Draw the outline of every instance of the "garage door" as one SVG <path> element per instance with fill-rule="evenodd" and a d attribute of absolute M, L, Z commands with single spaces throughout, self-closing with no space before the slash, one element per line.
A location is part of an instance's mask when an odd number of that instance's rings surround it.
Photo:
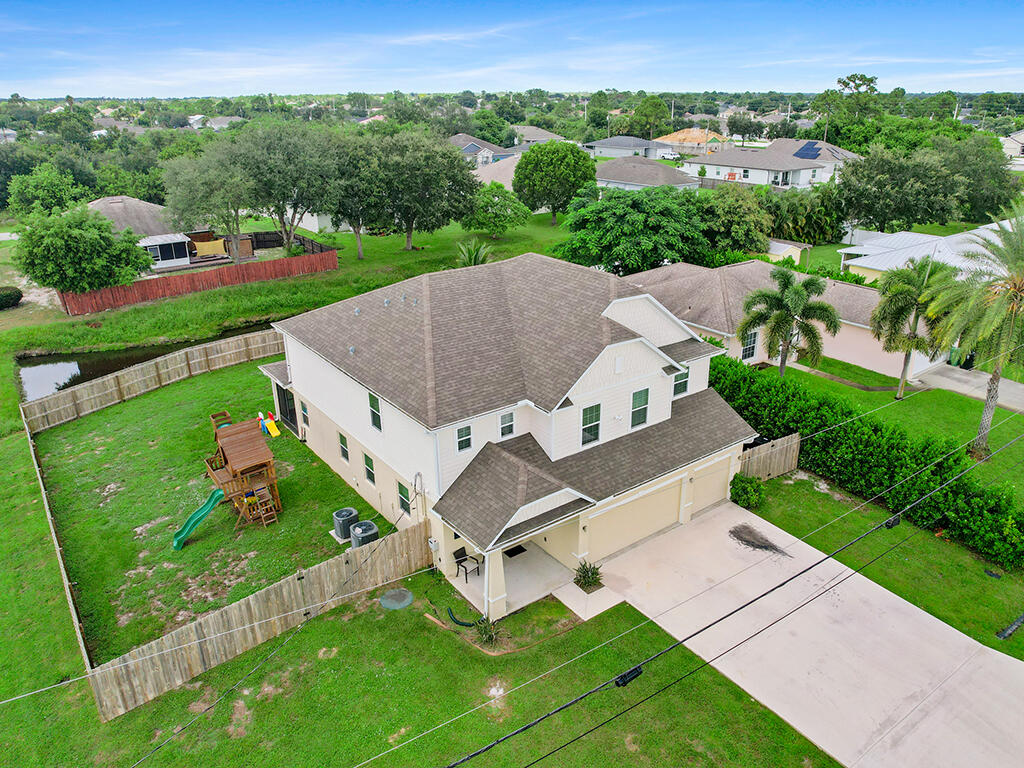
<path fill-rule="evenodd" d="M 727 457 L 694 474 L 691 485 L 692 501 L 690 508 L 690 514 L 695 513 L 728 497 L 729 485 L 729 473 L 730 459 Z"/>
<path fill-rule="evenodd" d="M 621 505 L 588 521 L 589 544 L 587 560 L 596 561 L 605 557 L 677 522 L 679 517 L 680 483 L 676 483 Z"/>

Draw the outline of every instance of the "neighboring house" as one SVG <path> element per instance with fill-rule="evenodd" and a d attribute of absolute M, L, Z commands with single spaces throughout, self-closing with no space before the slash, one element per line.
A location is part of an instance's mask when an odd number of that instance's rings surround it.
<path fill-rule="evenodd" d="M 769 238 L 768 258 L 773 262 L 780 261 L 790 257 L 796 264 L 800 264 L 804 252 L 809 250 L 813 247 L 809 244 L 775 238 Z"/>
<path fill-rule="evenodd" d="M 838 251 L 842 256 L 841 270 L 864 276 L 869 283 L 879 278 L 887 271 L 904 267 L 911 259 L 918 260 L 929 257 L 960 270 L 969 270 L 977 268 L 977 263 L 963 256 L 967 252 L 978 252 L 982 247 L 977 238 L 990 239 L 998 225 L 993 223 L 966 232 L 945 236 L 932 235 L 905 231 L 896 233 L 869 233 L 858 230 L 858 243 Z"/>
<path fill-rule="evenodd" d="M 448 141 L 455 146 L 460 149 L 467 161 L 476 166 L 483 166 L 495 161 L 495 154 L 498 159 L 511 155 L 510 151 L 491 143 L 464 133 L 460 133 L 449 137 Z"/>
<path fill-rule="evenodd" d="M 742 147 L 730 147 L 712 155 L 689 158 L 684 161 L 684 169 L 692 175 L 696 175 L 702 165 L 707 169 L 707 178 L 758 185 L 768 184 L 779 187 L 791 187 L 806 188 L 816 183 L 826 182 L 834 176 L 845 162 L 858 156 L 833 145 L 818 141 L 809 141 L 790 139 L 777 139 L 764 148 Z"/>
<path fill-rule="evenodd" d="M 93 123 L 98 127 L 94 134 L 106 135 L 111 129 L 115 128 L 120 131 L 135 135 L 140 135 L 146 132 L 148 128 L 129 122 L 115 119 L 111 117 L 99 117 L 93 116 Z"/>
<path fill-rule="evenodd" d="M 630 156 L 615 159 L 598 164 L 596 170 L 597 186 L 631 190 L 635 190 L 666 185 L 681 189 L 688 188 L 696 190 L 699 186 L 699 179 L 687 175 L 674 167 L 644 157 Z"/>
<path fill-rule="evenodd" d="M 217 116 L 219 117 L 206 118 L 204 125 L 209 128 L 217 132 L 223 130 L 232 124 L 240 121 L 244 121 L 244 118 L 237 116 Z"/>
<path fill-rule="evenodd" d="M 511 191 L 515 169 L 522 155 L 516 154 L 498 162 L 493 162 L 487 165 L 479 166 L 472 170 L 473 175 L 484 185 L 495 180 Z"/>
<path fill-rule="evenodd" d="M 88 202 L 87 207 L 110 219 L 116 232 L 129 229 L 140 238 L 138 245 L 144 248 L 154 257 L 153 270 L 186 267 L 199 262 L 206 264 L 229 260 L 222 245 L 218 251 L 209 245 L 210 237 L 197 237 L 196 242 L 204 242 L 203 248 L 210 258 L 196 257 L 196 247 L 188 234 L 175 230 L 166 219 L 164 206 L 151 203 L 127 196 L 108 196 Z"/>
<path fill-rule="evenodd" d="M 1024 129 L 1023 129 L 1010 134 L 1006 137 L 1000 139 L 1005 155 L 1011 159 L 1016 158 L 1024 157 Z"/>
<path fill-rule="evenodd" d="M 512 128 L 519 138 L 520 142 L 531 143 L 553 141 L 570 141 L 564 137 L 542 128 L 536 126 L 524 125 L 513 125 Z"/>
<path fill-rule="evenodd" d="M 536 254 L 526 254 L 509 260 L 419 276 L 273 324 L 284 336 L 286 361 L 261 366 L 272 383 L 278 417 L 376 509 L 399 527 L 429 519 L 435 565 L 486 615 L 494 620 L 570 582 L 581 559 L 597 562 L 664 528 L 688 522 L 694 513 L 725 499 L 743 447 L 756 434 L 708 385 L 709 359 L 722 351 L 705 342 L 655 300 L 617 276 Z M 464 554 L 476 558 L 481 568 L 461 574 L 456 565 Z"/>
<path fill-rule="evenodd" d="M 656 141 L 670 145 L 677 153 L 693 155 L 697 153 L 701 155 L 716 152 L 733 144 L 731 139 L 719 133 L 703 128 L 694 127 L 677 131 L 657 138 Z"/>
<path fill-rule="evenodd" d="M 671 312 L 701 333 L 725 342 L 728 355 L 750 364 L 774 362 L 764 349 L 762 338 L 763 329 L 739 339 L 736 331 L 745 316 L 743 305 L 750 293 L 759 288 L 775 288 L 775 283 L 771 278 L 772 264 L 757 259 L 713 269 L 679 262 L 627 277 L 635 285 L 648 292 Z M 898 378 L 902 370 L 903 354 L 885 352 L 870 331 L 870 316 L 879 299 L 877 289 L 866 286 L 826 279 L 826 290 L 821 299 L 835 307 L 841 321 L 841 329 L 834 338 L 822 330 L 824 355 Z M 942 355 L 933 362 L 925 355 L 914 353 L 911 365 L 912 377 L 946 360 L 947 355 Z"/>
<path fill-rule="evenodd" d="M 386 116 L 382 114 L 375 114 L 362 119 L 357 121 L 358 124 L 367 124 L 375 122 L 381 122 L 387 120 Z"/>
<path fill-rule="evenodd" d="M 614 136 L 587 143 L 582 146 L 592 157 L 624 157 L 636 155 L 653 159 L 659 159 L 676 153 L 670 145 L 655 141 L 629 136 Z"/>

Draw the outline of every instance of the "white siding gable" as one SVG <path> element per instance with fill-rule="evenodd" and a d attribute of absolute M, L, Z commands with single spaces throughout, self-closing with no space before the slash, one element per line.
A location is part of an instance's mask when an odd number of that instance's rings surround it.
<path fill-rule="evenodd" d="M 604 311 L 603 315 L 644 337 L 658 347 L 693 338 L 699 337 L 695 334 L 651 296 L 646 294 L 614 300 Z"/>
<path fill-rule="evenodd" d="M 570 489 L 564 489 L 520 507 L 504 528 L 508 528 L 568 503 L 580 499 L 592 502 L 595 501 Z"/>

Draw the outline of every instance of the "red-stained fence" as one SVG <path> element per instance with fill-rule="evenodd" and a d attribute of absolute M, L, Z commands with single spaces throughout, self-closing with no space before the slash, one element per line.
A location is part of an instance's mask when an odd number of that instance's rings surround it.
<path fill-rule="evenodd" d="M 176 296 L 223 287 L 333 270 L 338 266 L 337 251 L 331 251 L 228 266 L 196 272 L 164 276 L 141 280 L 129 285 L 104 288 L 80 294 L 58 292 L 62 307 L 70 315 L 82 315 L 168 297 Z"/>

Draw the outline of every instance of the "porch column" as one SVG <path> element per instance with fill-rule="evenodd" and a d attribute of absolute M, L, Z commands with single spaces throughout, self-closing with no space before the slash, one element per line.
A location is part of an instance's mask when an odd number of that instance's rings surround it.
<path fill-rule="evenodd" d="M 507 598 L 503 559 L 503 555 L 500 550 L 484 553 L 485 587 L 485 614 L 492 621 L 502 618 L 507 612 Z"/>

